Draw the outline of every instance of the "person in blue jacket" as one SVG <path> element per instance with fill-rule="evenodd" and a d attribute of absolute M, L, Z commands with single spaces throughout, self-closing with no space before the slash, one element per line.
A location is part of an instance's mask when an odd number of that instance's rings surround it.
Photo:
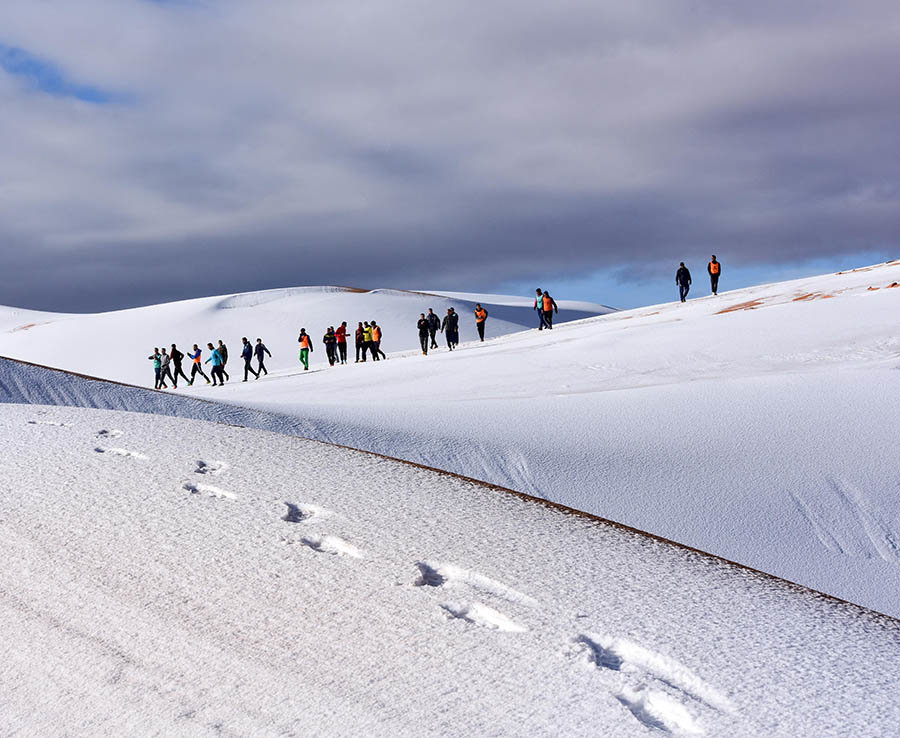
<path fill-rule="evenodd" d="M 160 389 L 161 383 L 161 355 L 157 346 L 155 347 L 152 354 L 147 358 L 153 361 L 153 365 L 155 373 L 155 382 L 154 389 Z"/>
<path fill-rule="evenodd" d="M 208 348 L 211 354 L 204 363 L 212 363 L 212 385 L 216 387 L 218 378 L 218 386 L 223 386 L 225 381 L 223 373 L 223 361 L 221 355 L 216 347 L 212 343 L 208 343 Z"/>
<path fill-rule="evenodd" d="M 242 337 L 242 351 L 241 355 L 244 360 L 244 382 L 248 382 L 248 373 L 252 373 L 258 380 L 258 373 L 252 368 L 251 364 L 254 354 L 253 346 L 246 337 Z"/>

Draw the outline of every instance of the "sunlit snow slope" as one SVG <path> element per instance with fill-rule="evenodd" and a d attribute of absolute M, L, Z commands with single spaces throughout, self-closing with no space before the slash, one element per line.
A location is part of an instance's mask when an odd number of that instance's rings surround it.
<path fill-rule="evenodd" d="M 389 354 L 418 347 L 417 319 L 430 308 L 441 318 L 451 306 L 460 314 L 461 341 L 476 339 L 473 309 L 478 301 L 488 309 L 487 335 L 494 336 L 520 331 L 539 323 L 530 298 L 454 293 L 449 297 L 428 293 L 391 290 L 365 291 L 339 287 L 297 287 L 198 299 L 99 314 L 59 314 L 0 307 L 0 355 L 116 380 L 153 386 L 152 364 L 146 359 L 154 347 L 167 348 L 174 342 L 184 353 L 196 342 L 207 357 L 206 344 L 224 340 L 230 351 L 229 371 L 238 364 L 242 336 L 262 339 L 274 356 L 266 362 L 272 372 L 296 367 L 299 328 L 305 327 L 314 340 L 312 366 L 327 365 L 321 339 L 327 328 L 347 320 L 351 338 L 358 322 L 374 320 L 384 329 L 382 350 Z M 585 302 L 559 301 L 560 312 L 556 320 L 572 320 L 611 312 L 611 308 Z"/>
<path fill-rule="evenodd" d="M 897 622 L 614 526 L 585 519 L 473 483 L 372 455 L 272 433 L 153 414 L 7 404 L 0 407 L 0 538 L 0 724 L 7 735 L 216 736 L 644 736 L 887 736 L 900 721 L 895 679 L 900 636 Z M 131 405 L 156 412 L 175 405 L 213 412 L 218 406 L 26 367 L 3 362 L 0 372 L 7 398 L 25 377 L 30 387 L 89 403 Z"/>
<path fill-rule="evenodd" d="M 900 417 L 896 411 L 900 388 L 900 337 L 898 333 L 900 262 L 850 272 L 758 287 L 583 320 L 559 326 L 551 333 L 532 330 L 429 355 L 408 355 L 377 364 L 321 367 L 304 375 L 295 368 L 247 385 L 232 383 L 222 389 L 190 388 L 185 392 L 294 416 L 304 435 L 410 459 L 541 496 L 643 529 L 891 614 L 900 615 L 900 476 L 896 464 Z M 96 375 L 124 374 L 133 362 L 146 375 L 142 357 L 103 353 L 76 357 Z M 24 340 L 21 332 L 2 334 L 0 351 L 35 359 L 48 350 L 38 332 Z M 284 347 L 268 342 L 273 351 L 293 352 L 293 334 Z M 699 280 L 693 294 L 704 293 Z"/>

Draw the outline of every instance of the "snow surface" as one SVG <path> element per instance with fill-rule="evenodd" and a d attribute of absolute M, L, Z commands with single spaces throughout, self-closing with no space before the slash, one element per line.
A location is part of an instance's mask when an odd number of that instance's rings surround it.
<path fill-rule="evenodd" d="M 895 621 L 618 527 L 592 521 L 430 470 L 290 436 L 185 419 L 117 411 L 7 404 L 0 408 L 0 535 L 5 559 L 0 570 L 0 714 L 4 733 L 20 735 L 625 736 L 886 736 L 896 734 L 900 705 L 895 697 L 900 625 Z M 84 401 L 130 403 L 141 397 L 195 408 L 219 406 L 19 366 L 23 386 L 43 373 L 45 389 L 56 384 L 60 399 L 77 390 Z M 14 391 L 13 362 L 3 363 L 4 388 Z"/>
<path fill-rule="evenodd" d="M 247 384 L 233 382 L 223 388 L 180 388 L 177 393 L 215 399 L 259 410 L 219 409 L 163 393 L 111 394 L 102 406 L 214 419 L 326 440 L 427 464 L 540 496 L 642 529 L 896 616 L 900 616 L 900 520 L 896 441 L 900 434 L 900 416 L 894 411 L 900 391 L 900 345 L 896 317 L 900 303 L 900 262 L 844 273 L 757 287 L 557 325 L 552 333 L 530 330 L 423 356 L 413 352 L 384 362 L 299 372 L 295 366 Z M 68 331 L 91 350 L 73 354 L 47 345 L 43 326 L 0 335 L 0 352 L 85 370 L 104 377 L 148 376 L 145 354 L 93 351 L 104 342 L 92 331 L 109 316 L 70 316 L 57 329 L 60 342 Z M 6 400 L 95 405 L 108 391 L 74 386 L 64 391 L 44 373 L 22 382 L 17 365 L 0 364 Z M 203 300 L 128 311 L 142 325 L 202 328 L 203 335 L 216 335 L 222 312 Z M 370 297 L 334 291 L 329 311 L 352 314 L 342 300 Z M 265 294 L 239 298 L 248 304 L 289 299 Z M 275 355 L 293 351 L 293 332 L 284 348 L 268 341 Z M 280 320 L 274 307 L 255 322 Z"/>

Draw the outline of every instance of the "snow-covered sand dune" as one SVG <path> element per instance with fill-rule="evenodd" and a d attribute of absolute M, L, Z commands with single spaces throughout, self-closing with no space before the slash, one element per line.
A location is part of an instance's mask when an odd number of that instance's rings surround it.
<path fill-rule="evenodd" d="M 0 569 L 0 712 L 4 733 L 27 735 L 279 735 L 456 736 L 463 735 L 884 736 L 894 734 L 900 713 L 894 693 L 900 634 L 898 622 L 613 526 L 594 522 L 426 469 L 293 437 L 184 419 L 116 411 L 6 404 L 0 408 L 0 533 L 5 561 Z M 62 386 L 86 403 L 102 383 L 107 396 L 93 401 L 131 403 L 140 395 L 183 406 L 218 406 L 24 367 L 21 371 Z M 3 387 L 14 389 L 6 361 Z"/>
<path fill-rule="evenodd" d="M 347 321 L 351 335 L 359 321 L 374 320 L 384 329 L 383 350 L 389 354 L 419 347 L 415 324 L 420 314 L 431 308 L 441 318 L 452 305 L 460 315 L 460 337 L 463 341 L 476 339 L 473 311 L 479 301 L 489 310 L 488 335 L 502 335 L 538 324 L 531 298 L 455 293 L 449 297 L 433 293 L 381 289 L 369 291 L 340 287 L 299 287 L 197 299 L 98 314 L 56 314 L 0 306 L 0 354 L 45 365 L 141 385 L 152 385 L 153 370 L 146 358 L 155 346 L 164 348 L 175 342 L 183 352 L 196 342 L 207 356 L 206 343 L 223 339 L 231 351 L 231 366 L 239 364 L 240 337 L 263 338 L 274 357 L 266 361 L 270 370 L 278 372 L 297 367 L 297 335 L 304 326 L 314 339 L 313 366 L 327 365 L 321 339 L 327 328 Z M 559 301 L 560 320 L 573 320 L 613 311 L 606 306 L 574 301 Z"/>
<path fill-rule="evenodd" d="M 895 439 L 900 436 L 900 417 L 893 410 L 900 392 L 900 338 L 895 330 L 900 297 L 900 262 L 757 288 L 571 322 L 549 332 L 525 331 L 423 357 L 414 353 L 382 363 L 301 371 L 284 368 L 261 381 L 210 390 L 196 387 L 178 391 L 279 414 L 257 416 L 234 408 L 240 424 L 276 429 L 407 459 L 540 496 L 645 530 L 893 615 L 900 615 L 900 524 Z M 87 353 L 76 358 L 94 374 L 111 377 L 150 372 L 141 356 Z M 0 351 L 38 360 L 49 351 L 41 334 L 31 330 L 0 334 Z M 153 400 L 179 414 L 209 418 L 168 400 Z M 171 305 L 141 309 L 164 324 Z M 17 402 L 38 390 L 22 386 L 7 396 Z M 284 347 L 268 342 L 274 353 L 293 352 L 293 333 Z M 73 333 L 89 330 L 72 316 L 66 322 Z"/>

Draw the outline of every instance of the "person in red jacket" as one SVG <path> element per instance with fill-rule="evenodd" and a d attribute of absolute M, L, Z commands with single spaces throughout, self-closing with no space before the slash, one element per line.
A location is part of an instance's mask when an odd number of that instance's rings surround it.
<path fill-rule="evenodd" d="M 347 360 L 347 324 L 344 320 L 335 332 L 339 357 L 338 357 L 341 364 L 346 364 Z"/>

